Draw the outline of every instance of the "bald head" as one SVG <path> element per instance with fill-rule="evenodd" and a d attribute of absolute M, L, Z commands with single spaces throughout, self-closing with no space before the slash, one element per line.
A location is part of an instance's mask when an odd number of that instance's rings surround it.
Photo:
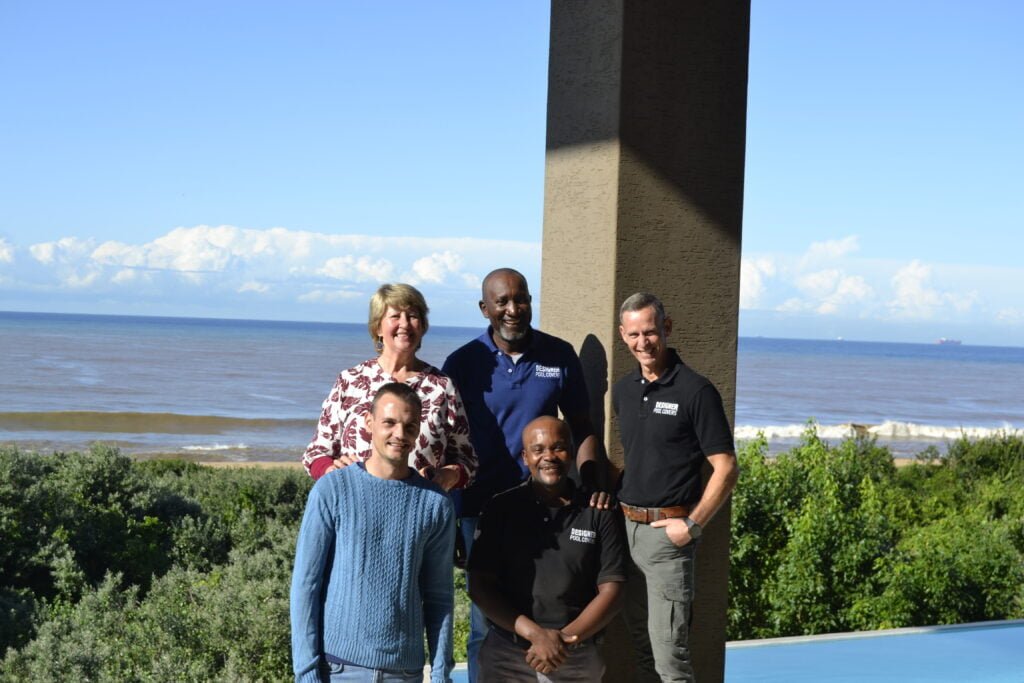
<path fill-rule="evenodd" d="M 528 291 L 528 284 L 526 278 L 517 270 L 510 268 L 498 268 L 487 274 L 483 280 L 481 286 L 482 297 L 486 300 L 489 286 L 497 279 L 511 278 L 517 282 L 523 290 Z"/>
<path fill-rule="evenodd" d="M 551 416 L 540 416 L 531 421 L 524 429 L 522 433 L 522 440 L 525 446 L 528 442 L 532 433 L 537 430 L 547 430 L 562 437 L 571 442 L 571 430 L 566 422 L 558 418 Z"/>

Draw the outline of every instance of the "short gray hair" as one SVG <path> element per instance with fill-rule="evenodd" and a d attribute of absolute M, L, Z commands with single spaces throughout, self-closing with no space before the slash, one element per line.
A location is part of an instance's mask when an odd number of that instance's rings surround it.
<path fill-rule="evenodd" d="M 649 307 L 653 307 L 656 314 L 656 321 L 658 325 L 663 324 L 666 318 L 664 306 L 660 299 L 654 295 L 648 292 L 637 292 L 626 299 L 620 307 L 619 314 L 620 322 L 625 313 L 639 311 Z"/>

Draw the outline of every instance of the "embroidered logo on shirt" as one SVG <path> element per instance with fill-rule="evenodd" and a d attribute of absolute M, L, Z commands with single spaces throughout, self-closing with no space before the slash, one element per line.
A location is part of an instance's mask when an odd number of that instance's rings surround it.
<path fill-rule="evenodd" d="M 657 401 L 653 412 L 656 414 L 660 414 L 672 416 L 676 416 L 678 412 L 678 403 L 674 403 Z"/>
<path fill-rule="evenodd" d="M 573 528 L 570 529 L 570 541 L 573 541 L 588 544 L 592 544 L 596 543 L 597 535 L 595 531 Z"/>
<path fill-rule="evenodd" d="M 543 366 L 539 364 L 535 366 L 535 376 L 539 378 L 560 378 L 560 368 L 556 367 Z"/>

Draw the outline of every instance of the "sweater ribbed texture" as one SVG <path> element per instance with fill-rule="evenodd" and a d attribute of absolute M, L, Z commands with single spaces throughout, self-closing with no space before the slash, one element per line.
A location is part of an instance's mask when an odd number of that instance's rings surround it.
<path fill-rule="evenodd" d="M 363 466 L 355 464 L 321 478 L 310 492 L 298 540 L 291 590 L 291 609 L 293 666 L 297 681 L 319 681 L 317 668 L 322 654 L 329 654 L 358 665 L 375 669 L 408 670 L 422 669 L 426 659 L 423 642 L 426 631 L 432 666 L 431 681 L 447 682 L 453 665 L 452 644 L 454 513 L 449 496 L 417 474 L 400 481 L 380 479 L 366 472 Z"/>

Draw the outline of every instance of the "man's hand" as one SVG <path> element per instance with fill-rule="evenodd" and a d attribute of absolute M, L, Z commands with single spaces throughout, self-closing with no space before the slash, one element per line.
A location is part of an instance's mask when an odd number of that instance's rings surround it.
<path fill-rule="evenodd" d="M 458 482 L 460 478 L 460 471 L 458 465 L 446 465 L 439 468 L 435 468 L 428 466 L 419 470 L 420 475 L 435 483 L 446 491 L 450 491 Z"/>
<path fill-rule="evenodd" d="M 556 629 L 539 628 L 529 639 L 532 645 L 527 651 L 525 657 L 527 663 L 535 670 L 540 673 L 547 674 L 554 671 L 563 664 L 568 655 L 567 646 L 575 643 L 579 638 L 575 635 L 569 636 Z"/>
<path fill-rule="evenodd" d="M 664 528 L 666 534 L 671 542 L 678 547 L 683 547 L 693 540 L 690 534 L 689 528 L 685 521 L 681 518 L 671 518 L 655 521 L 649 525 L 653 528 Z"/>
<path fill-rule="evenodd" d="M 333 459 L 331 463 L 324 471 L 324 475 L 333 471 L 342 469 L 348 466 L 359 462 L 359 459 L 355 457 L 347 455 L 341 455 L 337 458 Z"/>
<path fill-rule="evenodd" d="M 606 510 L 613 508 L 616 504 L 614 494 L 604 491 L 593 491 L 590 498 L 590 507 Z"/>

